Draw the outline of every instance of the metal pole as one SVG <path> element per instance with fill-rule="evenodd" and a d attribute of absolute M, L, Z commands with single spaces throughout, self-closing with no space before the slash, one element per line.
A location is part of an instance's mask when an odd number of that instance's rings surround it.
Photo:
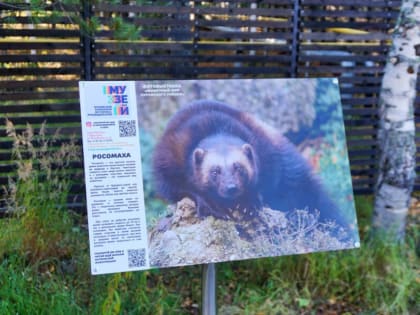
<path fill-rule="evenodd" d="M 202 275 L 202 315 L 216 315 L 216 270 L 215 263 L 203 264 Z"/>

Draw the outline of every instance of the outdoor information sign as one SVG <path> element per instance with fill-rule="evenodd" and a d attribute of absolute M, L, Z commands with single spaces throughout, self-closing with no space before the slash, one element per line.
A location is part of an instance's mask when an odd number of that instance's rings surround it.
<path fill-rule="evenodd" d="M 79 82 L 80 92 L 86 188 L 92 274 L 99 274 L 274 256 L 354 248 L 359 247 L 359 240 L 338 84 L 336 79 L 240 79 L 218 80 L 108 81 Z"/>

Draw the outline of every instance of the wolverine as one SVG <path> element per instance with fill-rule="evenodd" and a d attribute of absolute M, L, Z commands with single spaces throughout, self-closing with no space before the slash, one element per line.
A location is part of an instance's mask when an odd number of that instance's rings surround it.
<path fill-rule="evenodd" d="M 319 179 L 314 173 L 310 165 L 291 142 L 279 132 L 248 113 L 241 111 L 221 102 L 210 100 L 198 100 L 179 110 L 170 120 L 154 151 L 153 162 L 154 185 L 158 195 L 169 202 L 176 202 L 187 196 L 195 201 L 197 212 L 200 217 L 211 216 L 228 220 L 231 210 L 238 210 L 253 217 L 263 206 L 286 212 L 298 209 L 306 209 L 310 212 L 319 211 L 320 221 L 333 221 L 344 228 L 346 224 L 339 209 L 328 194 Z"/>

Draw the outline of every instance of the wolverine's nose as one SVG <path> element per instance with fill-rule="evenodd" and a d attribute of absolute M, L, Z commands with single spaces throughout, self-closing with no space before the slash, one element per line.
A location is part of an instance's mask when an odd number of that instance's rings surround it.
<path fill-rule="evenodd" d="M 231 196 L 235 196 L 238 192 L 239 189 L 238 188 L 236 184 L 230 184 L 226 187 L 226 191 L 227 195 Z"/>

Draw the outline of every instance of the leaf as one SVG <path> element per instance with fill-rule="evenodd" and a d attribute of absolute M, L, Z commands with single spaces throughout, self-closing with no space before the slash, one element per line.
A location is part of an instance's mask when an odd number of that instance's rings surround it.
<path fill-rule="evenodd" d="M 297 300 L 299 308 L 305 308 L 309 306 L 311 302 L 311 300 L 310 299 L 302 298 L 298 298 Z"/>

